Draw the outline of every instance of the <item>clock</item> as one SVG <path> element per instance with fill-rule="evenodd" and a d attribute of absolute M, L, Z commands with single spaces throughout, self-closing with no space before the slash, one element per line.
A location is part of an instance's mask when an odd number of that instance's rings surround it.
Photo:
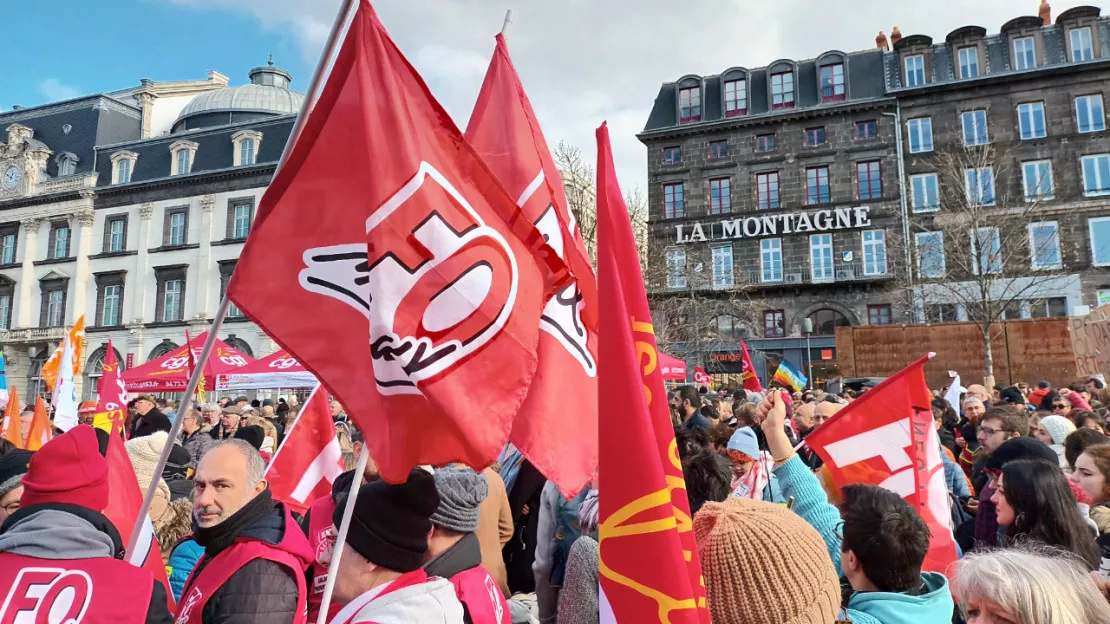
<path fill-rule="evenodd" d="M 10 166 L 3 172 L 3 176 L 0 179 L 0 186 L 9 190 L 15 188 L 21 180 L 22 174 L 21 170 L 15 166 Z"/>

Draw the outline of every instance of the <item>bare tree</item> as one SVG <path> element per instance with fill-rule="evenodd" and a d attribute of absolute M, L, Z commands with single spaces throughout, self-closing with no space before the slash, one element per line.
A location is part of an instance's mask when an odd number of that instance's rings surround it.
<path fill-rule="evenodd" d="M 918 206 L 915 212 L 934 209 L 935 213 L 912 221 L 917 258 L 917 270 L 911 291 L 918 311 L 929 321 L 956 319 L 938 318 L 938 313 L 952 314 L 958 305 L 964 308 L 968 320 L 976 323 L 982 336 L 985 383 L 994 385 L 992 341 L 1002 330 L 998 321 L 1021 316 L 1022 306 L 1045 306 L 1044 298 L 1058 291 L 1063 262 L 1058 225 L 1046 218 L 1041 200 L 1052 197 L 1052 182 L 1048 170 L 1035 165 L 1023 177 L 1014 160 L 998 152 L 995 145 L 988 143 L 979 146 L 959 147 L 936 154 L 938 192 L 934 206 Z"/>

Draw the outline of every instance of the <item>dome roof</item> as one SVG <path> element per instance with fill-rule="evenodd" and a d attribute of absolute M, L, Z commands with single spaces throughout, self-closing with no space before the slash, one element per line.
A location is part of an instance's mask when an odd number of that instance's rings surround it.
<path fill-rule="evenodd" d="M 291 74 L 274 66 L 271 58 L 268 66 L 253 68 L 249 74 L 251 83 L 242 86 L 221 88 L 197 96 L 184 107 L 174 123 L 175 130 L 221 124 L 208 121 L 218 119 L 231 119 L 231 117 L 211 114 L 216 113 L 253 113 L 252 117 L 299 113 L 304 98 L 303 94 L 290 90 Z M 194 119 L 190 124 L 182 123 L 189 119 Z"/>

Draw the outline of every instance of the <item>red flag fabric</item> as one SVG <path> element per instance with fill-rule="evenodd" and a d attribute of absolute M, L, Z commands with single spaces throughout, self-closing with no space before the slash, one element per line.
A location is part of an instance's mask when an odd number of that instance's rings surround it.
<path fill-rule="evenodd" d="M 504 446 L 514 417 L 523 402 L 536 369 L 539 320 L 544 302 L 570 281 L 565 267 L 532 224 L 521 218 L 514 202 L 474 151 L 387 34 L 367 0 L 361 0 L 330 75 L 298 141 L 260 202 L 258 217 L 228 288 L 230 300 L 320 379 L 364 432 L 383 479 L 402 483 L 413 466 L 459 461 L 477 469 L 490 465 Z"/>
<path fill-rule="evenodd" d="M 606 124 L 597 130 L 598 151 L 597 184 L 599 294 L 605 299 L 599 309 L 600 383 L 607 390 L 600 395 L 600 410 L 608 415 L 599 422 L 601 496 L 599 500 L 601 591 L 617 622 L 709 623 L 709 619 L 683 476 L 679 462 L 651 319 L 631 226 L 615 174 Z"/>
<path fill-rule="evenodd" d="M 741 364 L 742 368 L 741 376 L 743 381 L 743 388 L 750 391 L 762 393 L 764 389 L 758 376 L 755 372 L 745 341 L 741 340 L 742 356 Z"/>
<path fill-rule="evenodd" d="M 949 524 L 949 503 L 938 437 L 934 432 L 931 408 L 932 396 L 927 386 L 922 368 L 930 354 L 890 377 L 833 416 L 806 437 L 806 444 L 823 459 L 837 488 L 858 483 L 882 486 L 903 496 L 919 513 L 929 527 L 932 535 L 923 570 L 944 573 L 957 558 L 955 543 Z"/>
<path fill-rule="evenodd" d="M 129 545 L 135 523 L 142 506 L 144 493 L 140 489 L 132 466 L 121 438 L 117 435 L 110 435 L 105 456 L 108 467 L 108 481 L 110 494 L 108 507 L 102 512 L 116 528 L 124 545 Z M 175 608 L 160 550 L 154 531 L 153 525 L 148 515 L 143 521 L 141 531 L 137 545 L 133 552 L 129 553 L 129 563 L 147 570 L 153 574 L 156 582 L 161 582 L 166 589 L 168 606 L 172 614 Z"/>
<path fill-rule="evenodd" d="M 332 483 L 344 470 L 340 445 L 329 409 L 327 393 L 318 386 L 311 394 L 286 434 L 282 444 L 275 453 L 267 469 L 266 475 L 273 497 L 286 503 L 292 511 L 303 515 L 316 499 L 330 495 Z"/>
<path fill-rule="evenodd" d="M 101 429 L 110 433 L 115 433 L 117 427 L 122 429 L 126 418 L 126 407 L 128 400 L 128 395 L 120 371 L 120 366 L 110 339 L 107 346 L 101 375 L 97 383 L 97 402 L 94 414 L 93 426 Z"/>
<path fill-rule="evenodd" d="M 127 390 L 131 392 L 167 392 L 182 391 L 186 389 L 192 371 L 194 358 L 200 355 L 209 332 L 204 332 L 186 341 L 186 345 L 178 348 L 163 356 L 127 370 L 122 375 Z M 231 347 L 221 340 L 217 339 L 210 357 L 205 363 L 202 375 L 207 379 L 215 379 L 217 375 L 230 372 L 255 361 L 254 358 Z"/>
<path fill-rule="evenodd" d="M 548 479 L 553 480 L 565 496 L 572 497 L 595 475 L 597 460 L 597 395 L 596 280 L 584 242 L 566 200 L 561 178 L 508 52 L 504 36 L 496 36 L 496 47 L 465 135 L 519 206 L 525 217 L 546 237 L 560 257 L 565 259 L 577 281 L 548 300 L 539 323 L 538 369 L 527 397 L 514 422 L 509 439 Z"/>
<path fill-rule="evenodd" d="M 31 423 L 26 446 L 26 450 L 37 451 L 53 437 L 53 427 L 42 396 L 37 395 L 34 409 L 34 415 Z"/>
<path fill-rule="evenodd" d="M 660 352 L 658 355 L 658 360 L 662 378 L 663 380 L 685 381 L 687 376 L 686 369 L 686 362 Z"/>
<path fill-rule="evenodd" d="M 713 382 L 713 378 L 700 366 L 695 366 L 694 377 L 695 383 L 699 385 L 708 385 Z"/>

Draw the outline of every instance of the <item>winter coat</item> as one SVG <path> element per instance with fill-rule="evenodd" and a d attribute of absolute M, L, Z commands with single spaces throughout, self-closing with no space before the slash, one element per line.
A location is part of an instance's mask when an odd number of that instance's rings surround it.
<path fill-rule="evenodd" d="M 557 613 L 557 607 L 559 596 L 559 588 L 552 585 L 551 576 L 554 563 L 555 537 L 559 504 L 562 498 L 554 482 L 548 481 L 542 490 L 536 537 L 535 557 L 532 567 L 535 580 L 535 588 L 540 624 L 554 624 Z"/>
<path fill-rule="evenodd" d="M 254 425 L 262 427 L 265 433 L 265 437 L 271 440 L 272 448 L 263 443 L 262 450 L 268 450 L 272 454 L 276 447 L 278 440 L 278 434 L 277 429 L 271 421 L 261 416 L 250 416 L 247 420 L 247 426 Z"/>
<path fill-rule="evenodd" d="M 204 549 L 191 536 L 181 540 L 172 550 L 172 554 L 167 564 L 170 586 L 175 602 L 179 601 L 185 584 L 200 558 L 204 553 Z"/>
<path fill-rule="evenodd" d="M 509 501 L 514 523 L 514 536 L 505 546 L 503 552 L 509 586 L 512 593 L 531 593 L 536 591 L 533 565 L 537 543 L 538 518 L 540 514 L 541 495 L 546 479 L 529 461 L 523 460 L 518 471 L 513 488 L 509 491 Z M 523 511 L 526 506 L 529 512 Z"/>
<path fill-rule="evenodd" d="M 463 608 L 456 595 L 452 584 L 445 579 L 434 577 L 429 578 L 423 568 L 403 574 L 383 588 L 376 587 L 351 601 L 332 619 L 333 624 L 401 624 L 463 624 Z"/>
<path fill-rule="evenodd" d="M 153 408 L 144 415 L 137 416 L 132 424 L 131 438 L 141 437 L 150 435 L 157 431 L 162 431 L 169 432 L 171 429 L 171 422 L 169 418 L 156 408 Z"/>
<path fill-rule="evenodd" d="M 571 548 L 567 563 L 566 570 L 558 605 L 557 624 L 599 624 L 599 545 L 596 539 L 588 535 L 583 535 L 576 540 Z"/>
<path fill-rule="evenodd" d="M 175 545 L 186 535 L 192 531 L 192 514 L 193 506 L 191 501 L 186 499 L 172 500 L 167 508 L 166 513 L 154 523 L 155 535 L 159 544 L 164 565 L 168 565 Z"/>
<path fill-rule="evenodd" d="M 195 468 L 199 462 L 202 456 L 216 441 L 203 428 L 189 435 L 183 437 L 182 445 L 189 454 L 190 458 L 190 467 Z"/>
<path fill-rule="evenodd" d="M 505 597 L 509 596 L 504 559 L 502 553 L 503 547 L 512 539 L 513 533 L 512 513 L 509 504 L 507 492 L 500 476 L 491 468 L 487 468 L 483 472 L 489 485 L 488 494 L 479 507 L 479 521 L 476 533 L 481 545 L 482 564 L 494 578 Z"/>
<path fill-rule="evenodd" d="M 846 605 L 848 618 L 855 624 L 948 624 L 953 620 L 954 603 L 947 579 L 939 573 L 922 572 L 924 592 L 919 595 L 890 592 L 856 592 L 849 597 Z M 842 520 L 838 509 L 830 504 L 817 479 L 799 458 L 794 457 L 774 468 L 785 496 L 795 498 L 794 511 L 816 529 L 824 540 L 838 576 L 843 576 L 841 565 L 841 541 L 835 532 Z"/>

